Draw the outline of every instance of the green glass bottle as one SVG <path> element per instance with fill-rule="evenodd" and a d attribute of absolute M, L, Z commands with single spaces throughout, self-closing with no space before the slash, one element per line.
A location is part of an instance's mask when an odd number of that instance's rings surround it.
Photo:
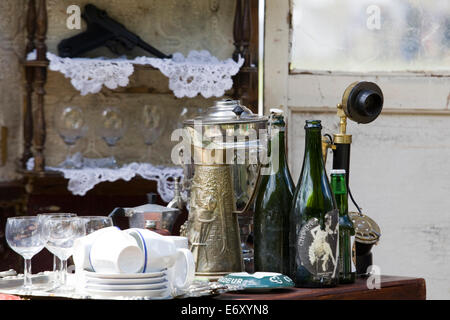
<path fill-rule="evenodd" d="M 294 195 L 290 217 L 289 243 L 290 247 L 290 276 L 295 283 L 296 287 L 331 287 L 336 285 L 338 280 L 338 271 L 337 267 L 339 230 L 339 217 L 336 205 L 325 169 L 322 155 L 321 128 L 321 120 L 306 120 L 305 150 L 302 169 Z"/>
<path fill-rule="evenodd" d="M 282 112 L 277 110 L 272 112 L 270 122 L 270 138 L 268 142 L 268 155 L 269 159 L 268 164 L 262 167 L 260 180 L 257 195 L 255 201 L 254 224 L 254 263 L 255 271 L 278 272 L 278 273 L 287 274 L 289 270 L 289 212 L 295 187 L 289 170 L 285 152 L 285 124 Z"/>
<path fill-rule="evenodd" d="M 346 185 L 345 170 L 341 169 L 335 169 L 331 171 L 331 186 L 339 212 L 339 257 L 338 261 L 339 279 L 339 283 L 355 283 L 356 269 L 353 262 L 352 256 L 352 252 L 355 236 L 355 231 L 353 223 L 348 215 L 348 194 Z"/>

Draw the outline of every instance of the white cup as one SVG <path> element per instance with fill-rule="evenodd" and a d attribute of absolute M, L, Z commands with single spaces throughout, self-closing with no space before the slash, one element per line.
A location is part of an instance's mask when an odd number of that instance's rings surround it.
<path fill-rule="evenodd" d="M 143 273 L 159 271 L 173 266 L 176 260 L 177 249 L 173 241 L 155 232 L 146 229 L 136 228 L 131 228 L 123 231 L 133 237 L 136 241 L 139 247 L 143 250 L 145 257 L 144 267 L 142 271 Z"/>
<path fill-rule="evenodd" d="M 168 238 L 173 241 L 176 247 L 182 249 L 180 248 L 188 249 L 188 239 L 187 237 L 177 236 L 165 236 L 165 238 Z"/>
<path fill-rule="evenodd" d="M 177 248 L 177 257 L 175 262 L 173 266 L 168 269 L 168 276 L 169 282 L 173 296 L 177 296 L 178 290 L 183 290 L 188 288 L 192 283 L 194 279 L 195 275 L 195 262 L 193 256 L 191 252 L 188 248 L 188 240 L 186 237 L 174 236 L 165 236 L 173 241 L 173 242 Z"/>
<path fill-rule="evenodd" d="M 134 238 L 127 233 L 120 231 L 122 232 L 105 232 L 99 235 L 92 244 L 89 257 L 92 266 L 95 272 L 104 273 L 141 273 L 145 262 L 145 258 L 143 250 L 138 246 Z"/>
<path fill-rule="evenodd" d="M 121 231 L 118 227 L 112 226 L 113 227 L 108 227 L 97 230 L 94 232 L 82 237 L 76 239 L 74 243 L 73 254 L 73 258 L 76 272 L 79 272 L 83 270 L 94 271 L 94 270 L 89 259 L 91 249 L 92 245 L 97 238 L 103 234 L 108 233 L 120 233 Z"/>

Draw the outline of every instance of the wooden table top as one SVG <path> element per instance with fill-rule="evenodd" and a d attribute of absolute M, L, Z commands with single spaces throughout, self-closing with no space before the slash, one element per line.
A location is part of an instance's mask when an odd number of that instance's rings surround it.
<path fill-rule="evenodd" d="M 421 278 L 416 278 L 382 275 L 380 278 L 380 289 L 369 289 L 367 285 L 367 278 L 358 278 L 354 284 L 339 285 L 333 288 L 320 288 L 316 289 L 302 288 L 295 288 L 279 290 L 266 293 L 259 293 L 231 292 L 219 295 L 216 299 L 225 300 L 426 300 L 426 287 L 425 280 Z"/>
<path fill-rule="evenodd" d="M 366 278 L 358 278 L 354 284 L 339 285 L 333 288 L 320 288 L 318 289 L 298 288 L 285 289 L 264 293 L 231 292 L 222 294 L 213 298 L 213 300 L 426 300 L 426 287 L 424 278 L 416 278 L 393 276 L 382 276 L 380 280 L 380 289 L 368 289 Z M 7 300 L 20 298 L 12 295 L 0 295 L 0 300 Z"/>

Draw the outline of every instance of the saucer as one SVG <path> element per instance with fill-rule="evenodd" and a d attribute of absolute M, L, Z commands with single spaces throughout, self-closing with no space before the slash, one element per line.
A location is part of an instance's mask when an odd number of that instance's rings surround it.
<path fill-rule="evenodd" d="M 89 290 L 103 290 L 101 291 L 108 290 L 154 290 L 167 288 L 168 283 L 169 282 L 165 281 L 163 282 L 151 284 L 100 284 L 86 283 L 85 289 Z"/>
<path fill-rule="evenodd" d="M 100 297 L 136 297 L 159 298 L 163 298 L 168 296 L 170 292 L 169 293 L 169 288 L 158 289 L 150 290 L 102 290 L 85 288 L 85 291 L 89 294 Z"/>
<path fill-rule="evenodd" d="M 132 273 L 124 274 L 126 273 L 119 274 L 103 273 L 93 272 L 85 270 L 84 273 L 85 276 L 91 278 L 112 279 L 135 279 L 152 278 L 156 278 L 161 277 L 166 275 L 167 269 L 166 269 L 158 271 L 143 273 Z"/>
<path fill-rule="evenodd" d="M 119 279 L 111 278 L 101 278 L 89 277 L 90 276 L 86 277 L 86 282 L 89 284 L 115 285 L 146 284 L 151 284 L 162 283 L 168 280 L 166 276 L 147 278 L 129 278 L 125 279 L 117 278 Z"/>

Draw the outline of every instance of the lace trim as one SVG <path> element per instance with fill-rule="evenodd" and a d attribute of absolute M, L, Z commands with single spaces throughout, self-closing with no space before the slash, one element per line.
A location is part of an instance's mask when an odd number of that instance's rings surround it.
<path fill-rule="evenodd" d="M 221 61 L 205 50 L 200 51 L 191 51 L 186 58 L 180 53 L 174 53 L 171 59 L 163 59 L 147 57 L 138 57 L 132 60 L 124 58 L 108 59 L 102 57 L 96 58 L 62 58 L 48 51 L 47 56 L 50 70 L 60 72 L 70 79 L 72 85 L 83 95 L 91 93 L 98 93 L 104 86 L 110 89 L 128 86 L 129 78 L 134 73 L 134 65 L 150 65 L 160 70 L 169 80 L 169 87 L 177 98 L 187 97 L 192 98 L 199 94 L 206 98 L 223 96 L 226 91 L 232 88 L 233 83 L 232 76 L 236 75 L 245 61 L 241 56 L 236 63 L 232 58 Z M 36 60 L 36 51 L 29 53 L 27 60 Z"/>
<path fill-rule="evenodd" d="M 69 180 L 68 189 L 73 194 L 83 196 L 98 184 L 106 181 L 113 182 L 120 179 L 127 181 L 138 175 L 147 180 L 152 180 L 157 182 L 157 192 L 165 202 L 170 202 L 174 196 L 174 183 L 176 178 L 182 179 L 183 175 L 183 169 L 179 167 L 174 167 L 154 166 L 148 163 L 140 163 L 134 162 L 116 169 L 95 167 L 76 169 L 69 169 L 53 167 L 46 167 L 46 170 L 53 171 L 57 171 L 63 173 L 64 177 Z M 27 170 L 33 170 L 34 166 L 34 158 L 30 158 L 27 164 Z"/>

